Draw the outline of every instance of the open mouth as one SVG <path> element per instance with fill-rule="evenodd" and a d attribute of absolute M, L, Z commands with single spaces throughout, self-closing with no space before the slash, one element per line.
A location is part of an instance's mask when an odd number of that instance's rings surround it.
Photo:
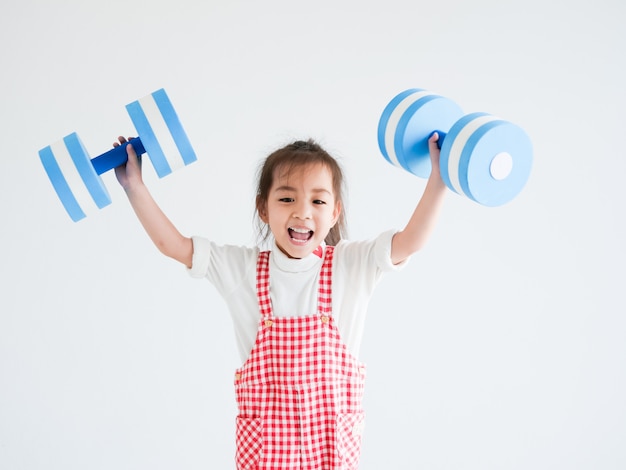
<path fill-rule="evenodd" d="M 308 229 L 300 228 L 289 228 L 288 231 L 291 239 L 295 241 L 301 242 L 305 242 L 311 239 L 313 235 L 313 231 Z"/>

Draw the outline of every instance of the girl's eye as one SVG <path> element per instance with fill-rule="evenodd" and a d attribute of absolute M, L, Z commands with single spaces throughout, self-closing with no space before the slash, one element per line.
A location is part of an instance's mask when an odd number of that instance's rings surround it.
<path fill-rule="evenodd" d="M 321 205 L 326 204 L 326 202 L 322 200 L 314 200 L 313 203 L 317 205 L 317 204 Z"/>
<path fill-rule="evenodd" d="M 279 201 L 281 202 L 290 203 L 288 202 L 293 202 L 294 200 L 293 198 L 285 197 L 284 198 L 280 198 Z"/>

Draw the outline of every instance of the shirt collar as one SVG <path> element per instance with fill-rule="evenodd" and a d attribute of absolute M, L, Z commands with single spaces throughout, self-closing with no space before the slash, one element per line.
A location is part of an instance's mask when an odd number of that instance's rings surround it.
<path fill-rule="evenodd" d="M 288 272 L 302 272 L 307 271 L 320 264 L 323 257 L 323 254 L 326 244 L 322 242 L 321 249 L 321 257 L 319 253 L 312 253 L 306 257 L 301 259 L 296 259 L 290 258 L 279 249 L 275 241 L 273 241 L 271 254 L 274 262 L 280 270 Z"/>

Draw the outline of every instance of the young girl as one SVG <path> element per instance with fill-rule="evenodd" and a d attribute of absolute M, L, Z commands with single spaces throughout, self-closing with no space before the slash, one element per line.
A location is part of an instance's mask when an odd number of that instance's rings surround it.
<path fill-rule="evenodd" d="M 243 364 L 235 373 L 235 386 L 238 409 L 236 436 L 238 469 L 357 469 L 364 419 L 362 402 L 365 368 L 357 359 L 369 297 L 382 273 L 396 269 L 424 245 L 433 228 L 446 190 L 439 171 L 438 135 L 434 134 L 429 141 L 432 170 L 422 197 L 404 229 L 397 232 L 386 232 L 369 241 L 347 241 L 342 239 L 345 222 L 342 172 L 336 160 L 313 141 L 297 141 L 274 152 L 266 158 L 260 170 L 256 198 L 256 209 L 265 237 L 271 237 L 272 250 L 263 252 L 258 247 L 221 246 L 201 237 L 187 238 L 178 231 L 156 204 L 142 180 L 140 163 L 131 145 L 127 147 L 128 163 L 116 169 L 116 175 L 145 230 L 162 253 L 184 264 L 193 277 L 204 277 L 214 284 L 228 305 L 234 323 L 237 343 Z M 127 141 L 121 136 L 116 146 Z"/>

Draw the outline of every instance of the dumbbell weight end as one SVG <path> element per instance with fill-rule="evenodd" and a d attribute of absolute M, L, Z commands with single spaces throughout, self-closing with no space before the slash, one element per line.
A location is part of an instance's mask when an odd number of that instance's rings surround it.
<path fill-rule="evenodd" d="M 430 175 L 431 169 L 428 141 L 434 130 L 439 131 L 438 147 L 441 147 L 445 133 L 439 129 L 450 129 L 453 123 L 463 116 L 463 112 L 457 104 L 450 100 L 422 89 L 409 89 L 395 96 L 385 108 L 379 121 L 378 130 L 378 140 L 379 148 L 387 161 L 393 165 L 401 168 L 419 177 L 426 178 Z"/>
<path fill-rule="evenodd" d="M 140 138 L 135 138 L 118 146 L 91 160 L 91 162 L 97 174 L 100 175 L 127 162 L 127 147 L 130 143 L 138 156 L 147 153 L 142 143 Z"/>

